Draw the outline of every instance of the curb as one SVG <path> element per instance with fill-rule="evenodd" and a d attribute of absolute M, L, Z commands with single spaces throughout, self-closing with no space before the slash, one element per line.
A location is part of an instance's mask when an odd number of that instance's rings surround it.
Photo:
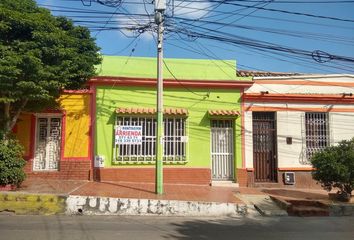
<path fill-rule="evenodd" d="M 17 214 L 51 215 L 64 213 L 66 205 L 65 203 L 66 197 L 64 196 L 49 194 L 34 194 L 18 193 L 2 192 L 0 195 L 0 212 L 9 212 Z"/>
<path fill-rule="evenodd" d="M 354 204 L 345 203 L 337 204 L 339 203 L 334 203 L 329 205 L 329 215 L 332 216 L 354 216 Z"/>
<path fill-rule="evenodd" d="M 107 197 L 79 196 L 74 196 L 70 195 L 66 200 L 67 209 L 65 214 L 102 215 L 149 215 L 172 216 L 243 216 L 247 214 L 247 205 L 242 204 L 207 202 L 186 201 L 168 200 L 144 199 L 111 198 Z"/>
<path fill-rule="evenodd" d="M 0 212 L 17 214 L 22 215 L 53 215 L 57 214 L 78 215 L 142 215 L 175 216 L 244 216 L 249 214 L 253 215 L 251 210 L 248 214 L 248 206 L 244 204 L 205 202 L 169 200 L 143 199 L 138 199 L 116 198 L 89 196 L 82 196 L 68 195 L 70 196 L 47 194 L 13 193 L 8 192 L 2 192 L 0 195 Z"/>
<path fill-rule="evenodd" d="M 0 192 L 0 212 L 17 214 L 22 215 L 52 215 L 56 214 L 79 215 L 128 215 L 173 216 L 243 216 L 253 217 L 261 215 L 253 205 L 229 203 L 206 202 L 188 201 L 168 200 L 115 198 L 91 196 L 86 196 L 43 194 L 17 193 L 8 192 Z M 354 216 L 354 204 L 342 203 L 333 203 L 328 205 L 330 216 Z M 291 204 L 276 197 L 270 196 L 271 199 L 280 207 L 286 210 Z"/>

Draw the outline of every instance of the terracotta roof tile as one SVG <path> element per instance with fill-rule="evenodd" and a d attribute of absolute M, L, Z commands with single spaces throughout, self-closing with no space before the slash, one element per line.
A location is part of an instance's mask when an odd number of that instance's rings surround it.
<path fill-rule="evenodd" d="M 277 77 L 286 76 L 290 76 L 303 75 L 299 73 L 295 73 L 277 72 L 257 71 L 245 70 L 237 70 L 236 73 L 237 76 L 240 77 Z"/>
<path fill-rule="evenodd" d="M 130 115 L 128 114 L 135 115 L 139 114 L 142 115 L 151 115 L 156 113 L 156 109 L 154 108 L 117 108 L 116 111 L 117 114 L 123 114 Z M 165 108 L 164 110 L 164 114 L 167 115 L 188 115 L 188 111 L 187 109 L 179 108 Z"/>
<path fill-rule="evenodd" d="M 235 110 L 209 110 L 208 112 L 210 116 L 239 116 L 240 114 L 240 112 Z"/>

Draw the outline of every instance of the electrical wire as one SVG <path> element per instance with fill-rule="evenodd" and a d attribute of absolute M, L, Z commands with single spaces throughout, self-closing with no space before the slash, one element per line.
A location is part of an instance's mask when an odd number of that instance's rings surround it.
<path fill-rule="evenodd" d="M 165 66 L 167 70 L 178 83 L 180 85 L 185 89 L 193 94 L 197 96 L 207 97 L 209 95 L 207 94 L 199 94 L 193 91 L 186 86 L 182 83 L 180 81 L 174 74 L 170 69 L 167 64 L 165 60 L 163 60 L 164 66 Z"/>
<path fill-rule="evenodd" d="M 321 40 L 335 42 L 342 44 L 347 44 L 352 46 L 354 43 L 354 38 L 349 38 L 344 36 L 334 35 L 322 33 L 318 33 L 299 31 L 292 30 L 290 31 L 285 29 L 271 28 L 255 26 L 243 25 L 228 23 L 224 23 L 212 21 L 204 20 L 199 20 L 198 22 L 210 25 L 222 26 L 218 28 L 213 28 L 213 31 L 218 30 L 222 27 L 235 28 L 253 31 L 270 33 L 285 36 L 289 36 L 301 38 L 305 38 L 317 40 Z M 181 20 L 184 22 L 178 24 L 183 24 L 187 27 L 194 28 L 193 24 L 191 27 L 191 22 L 186 18 L 175 17 L 173 20 Z M 204 26 L 202 25 L 195 25 L 198 27 Z"/>
<path fill-rule="evenodd" d="M 343 36 L 336 36 L 328 34 L 298 31 L 242 25 L 233 23 L 238 20 L 234 18 L 232 23 L 223 22 L 226 18 L 219 19 L 218 21 L 209 21 L 205 18 L 210 18 L 209 14 L 203 14 L 203 19 L 199 19 L 195 20 L 181 17 L 167 18 L 166 31 L 166 38 L 175 33 L 179 36 L 185 36 L 195 41 L 196 38 L 217 41 L 221 43 L 237 47 L 243 47 L 253 49 L 259 52 L 267 52 L 275 56 L 280 55 L 290 58 L 298 57 L 301 61 L 313 59 L 320 62 L 331 61 L 331 65 L 335 65 L 336 69 L 351 70 L 352 66 L 345 64 L 353 64 L 354 58 L 332 54 L 319 50 L 305 50 L 257 40 L 243 37 L 217 30 L 221 28 L 237 28 L 251 31 L 267 33 L 293 37 L 298 37 L 320 41 L 326 41 L 335 43 L 351 45 L 354 40 Z M 128 12 L 125 8 L 121 6 L 113 12 L 100 10 L 86 10 L 74 8 L 57 6 L 51 6 L 52 10 L 65 14 L 76 13 L 78 18 L 74 20 L 75 23 L 85 25 L 92 31 L 97 31 L 97 35 L 102 31 L 119 30 L 123 32 L 124 30 L 135 31 L 138 33 L 155 30 L 151 22 L 149 13 L 146 8 L 146 1 L 141 3 L 145 10 L 145 14 Z M 234 4 L 241 1 L 217 0 L 206 1 L 200 0 L 199 2 L 212 2 L 211 12 L 224 12 L 216 10 L 216 6 Z M 237 6 L 246 9 L 251 9 L 260 5 L 263 5 L 271 1 L 242 1 L 252 3 L 252 5 Z M 184 0 L 182 1 L 176 1 L 178 5 L 187 5 L 187 9 L 189 4 L 197 1 Z M 96 19 L 104 18 L 109 14 L 110 20 L 102 21 Z M 138 2 L 124 1 L 123 4 L 138 4 Z M 218 28 L 205 28 L 204 25 L 215 26 Z M 249 14 L 243 14 L 243 17 L 255 17 Z M 198 10 L 204 10 L 197 7 L 191 9 Z M 253 11 L 264 10 L 261 8 L 257 8 Z M 114 15 L 116 20 L 112 20 Z M 230 14 L 224 17 L 232 16 Z"/>
<path fill-rule="evenodd" d="M 312 14 L 308 13 L 304 13 L 300 12 L 290 11 L 278 9 L 261 7 L 256 6 L 252 6 L 236 3 L 225 1 L 224 4 L 228 4 L 230 5 L 244 7 L 253 8 L 261 10 L 273 12 L 277 12 L 287 14 L 302 16 L 316 18 L 331 20 L 338 21 L 349 22 L 354 23 L 354 19 L 346 19 L 342 18 L 334 17 L 319 15 Z M 219 2 L 215 0 L 214 0 L 210 0 L 210 2 Z"/>
<path fill-rule="evenodd" d="M 209 31 L 209 35 L 204 32 L 191 31 L 189 30 L 187 31 L 183 28 L 173 30 L 179 32 L 183 34 L 187 34 L 191 35 L 195 37 L 218 41 L 223 42 L 227 42 L 236 45 L 243 45 L 255 48 L 267 50 L 271 51 L 275 51 L 286 52 L 294 54 L 308 57 L 312 57 L 313 53 L 312 51 L 287 47 L 288 46 L 283 46 L 276 44 L 258 40 L 234 35 L 234 34 L 223 32 L 208 28 L 195 26 L 196 27 Z M 324 59 L 327 59 L 348 62 L 354 62 L 354 58 L 344 56 L 334 55 L 329 54 L 325 55 L 320 56 Z"/>

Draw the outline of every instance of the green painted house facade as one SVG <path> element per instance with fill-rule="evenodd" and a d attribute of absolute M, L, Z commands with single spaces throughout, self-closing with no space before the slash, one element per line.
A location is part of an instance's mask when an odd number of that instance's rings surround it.
<path fill-rule="evenodd" d="M 169 59 L 165 59 L 164 74 L 164 90 L 163 94 L 164 108 L 164 183 L 207 184 L 218 180 L 238 181 L 238 169 L 244 168 L 242 153 L 243 142 L 242 137 L 242 100 L 243 88 L 251 86 L 251 78 L 236 78 L 236 61 Z M 156 122 L 155 118 L 156 106 L 156 59 L 152 58 L 114 57 L 105 56 L 102 65 L 97 68 L 99 75 L 90 81 L 90 87 L 94 90 L 93 117 L 94 152 L 95 160 L 94 176 L 98 181 L 155 182 L 155 154 L 156 138 L 155 134 Z"/>

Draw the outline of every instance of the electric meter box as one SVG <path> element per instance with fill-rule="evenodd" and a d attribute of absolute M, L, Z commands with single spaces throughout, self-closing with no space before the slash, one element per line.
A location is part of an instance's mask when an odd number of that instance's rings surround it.
<path fill-rule="evenodd" d="M 284 175 L 284 183 L 288 185 L 294 185 L 295 183 L 295 173 L 293 172 L 285 172 Z"/>

